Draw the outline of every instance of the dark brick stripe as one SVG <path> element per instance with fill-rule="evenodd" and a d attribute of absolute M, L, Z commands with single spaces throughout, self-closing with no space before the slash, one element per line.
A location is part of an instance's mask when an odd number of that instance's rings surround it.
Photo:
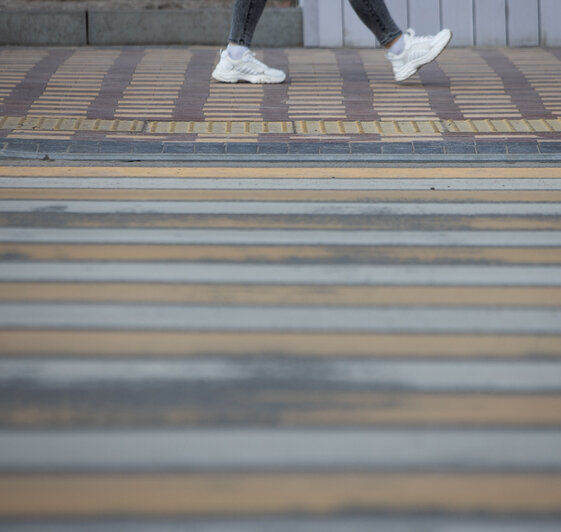
<path fill-rule="evenodd" d="M 209 96 L 211 74 L 215 64 L 215 60 L 217 53 L 217 49 L 202 49 L 192 48 L 193 54 L 186 71 L 184 84 L 180 90 L 173 117 L 176 120 L 191 120 L 200 121 L 204 120 L 203 107 Z"/>
<path fill-rule="evenodd" d="M 124 91 L 129 84 L 135 70 L 144 53 L 144 48 L 123 48 L 121 53 L 107 73 L 100 90 L 99 94 L 90 107 L 88 111 L 88 118 L 103 119 L 110 119 L 114 118 L 115 111 Z"/>
<path fill-rule="evenodd" d="M 344 83 L 343 88 L 344 103 L 348 120 L 376 120 L 380 118 L 372 105 L 372 93 L 363 63 L 357 50 L 347 49 L 337 50 L 336 55 L 340 72 Z"/>
<path fill-rule="evenodd" d="M 47 56 L 36 64 L 27 74 L 20 84 L 17 85 L 9 96 L 5 99 L 3 109 L 3 114 L 10 116 L 25 116 L 28 112 L 31 106 L 43 93 L 51 77 L 57 70 L 75 51 L 71 49 L 61 48 L 57 48 L 51 50 Z"/>
<path fill-rule="evenodd" d="M 288 113 L 288 107 L 287 102 L 290 77 L 283 84 L 273 84 L 264 86 L 264 96 L 261 107 L 262 116 L 264 121 L 281 121 L 286 120 Z M 271 67 L 283 70 L 288 75 L 289 63 L 286 51 L 281 49 L 266 49 L 264 52 L 264 62 Z"/>
<path fill-rule="evenodd" d="M 513 104 L 516 105 L 523 117 L 528 119 L 545 118 L 555 118 L 549 110 L 544 105 L 539 95 L 526 78 L 506 56 L 498 50 L 494 49 L 482 49 L 477 51 L 481 56 L 496 73 L 500 78 L 505 86 L 505 90 L 510 97 Z"/>
<path fill-rule="evenodd" d="M 435 60 L 419 70 L 418 74 L 421 80 L 423 87 L 427 92 L 431 108 L 436 114 L 441 119 L 460 120 L 464 119 L 463 114 L 461 110 L 456 103 L 454 97 L 451 92 L 451 87 L 450 80 L 443 70 Z"/>

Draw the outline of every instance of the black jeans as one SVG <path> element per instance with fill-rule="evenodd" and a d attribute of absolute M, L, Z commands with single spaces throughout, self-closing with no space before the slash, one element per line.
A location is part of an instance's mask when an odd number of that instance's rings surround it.
<path fill-rule="evenodd" d="M 386 5 L 384 0 L 349 0 L 353 8 L 362 21 L 375 35 L 382 46 L 387 45 L 400 35 L 401 31 L 394 21 Z M 229 41 L 238 44 L 250 47 L 255 29 L 264 9 L 267 0 L 236 0 L 233 11 L 231 31 L 229 37 Z"/>

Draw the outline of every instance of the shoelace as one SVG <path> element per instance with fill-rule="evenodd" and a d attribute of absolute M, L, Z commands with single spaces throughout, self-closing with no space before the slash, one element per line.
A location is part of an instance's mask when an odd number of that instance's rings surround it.
<path fill-rule="evenodd" d="M 238 70 L 244 73 L 249 74 L 256 74 L 265 71 L 268 67 L 257 59 L 254 52 L 249 49 L 242 58 L 244 62 L 238 66 Z"/>
<path fill-rule="evenodd" d="M 417 42 L 428 42 L 432 40 L 434 36 L 418 36 L 413 29 L 412 30 L 411 28 L 406 31 L 406 35 L 411 39 L 412 39 Z"/>

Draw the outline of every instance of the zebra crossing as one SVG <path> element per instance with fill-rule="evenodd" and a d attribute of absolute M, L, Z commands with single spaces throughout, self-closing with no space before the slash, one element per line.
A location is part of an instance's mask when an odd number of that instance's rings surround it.
<path fill-rule="evenodd" d="M 17 164 L 5 162 L 0 168 L 0 528 L 12 532 L 129 530 L 175 532 L 363 530 L 442 532 L 559 530 L 561 520 L 561 167 L 251 167 Z"/>

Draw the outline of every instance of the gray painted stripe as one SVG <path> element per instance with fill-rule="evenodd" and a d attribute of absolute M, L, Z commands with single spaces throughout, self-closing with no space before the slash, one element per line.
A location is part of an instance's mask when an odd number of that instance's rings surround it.
<path fill-rule="evenodd" d="M 286 307 L 278 308 L 227 306 L 222 307 L 169 305 L 101 304 L 0 304 L 0 328 L 65 328 L 98 329 L 234 331 L 301 331 L 380 332 L 423 332 L 553 333 L 561 333 L 561 309 L 516 309 L 402 308 L 356 308 Z"/>
<path fill-rule="evenodd" d="M 194 470 L 199 471 L 226 470 L 282 470 L 299 469 L 328 471 L 366 468 L 380 470 L 473 470 L 492 469 L 516 471 L 561 469 L 561 431 L 551 431 L 434 431 L 348 430 L 344 432 L 328 430 L 217 429 L 213 430 L 149 431 L 113 431 L 109 433 L 94 431 L 62 431 L 0 432 L 0 470 L 18 472 L 48 470 L 64 471 L 81 470 Z"/>
<path fill-rule="evenodd" d="M 6 522 L 0 520 L 0 527 L 3 532 L 105 532 L 109 530 L 123 532 L 184 532 L 188 531 L 205 532 L 367 532 L 527 532 L 559 532 L 561 528 L 561 519 L 535 518 L 511 518 L 497 517 L 475 518 L 464 515 L 460 517 L 431 517 L 416 515 L 412 517 L 383 517 L 377 516 L 359 517 L 293 518 L 271 517 L 251 520 L 232 518 L 196 520 L 188 519 L 147 520 L 139 521 L 120 519 L 116 521 L 104 519 L 96 521 L 79 521 L 75 520 L 55 521 L 50 520 Z"/>
<path fill-rule="evenodd" d="M 350 215 L 395 216 L 506 216 L 561 216 L 561 204 L 549 203 L 430 203 L 369 203 L 331 202 L 283 202 L 231 201 L 73 201 L 5 200 L 0 202 L 0 212 L 13 213 L 31 212 L 46 213 L 60 213 L 103 214 L 111 213 L 128 214 L 148 214 L 152 213 L 175 214 L 216 214 L 239 215 L 329 215 L 333 216 Z"/>
<path fill-rule="evenodd" d="M 376 359 L 348 359 L 343 360 L 307 359 L 283 360 L 250 358 L 246 359 L 210 358 L 149 360 L 145 359 L 127 360 L 112 359 L 94 360 L 0 358 L 0 387 L 7 389 L 69 389 L 91 387 L 98 390 L 101 385 L 144 387 L 149 383 L 170 385 L 175 384 L 189 386 L 197 383 L 201 385 L 217 384 L 224 385 L 269 387 L 273 389 L 277 386 L 311 386 L 325 388 L 365 389 L 459 393 L 466 392 L 509 393 L 561 392 L 561 363 L 546 361 L 515 361 L 505 362 L 492 360 L 448 361 L 396 361 Z"/>
<path fill-rule="evenodd" d="M 444 178 L 422 179 L 411 178 L 405 179 L 368 178 L 362 179 L 326 179 L 322 178 L 312 179 L 295 179 L 291 178 L 281 179 L 261 179 L 257 178 L 243 179 L 221 178 L 217 179 L 209 178 L 202 179 L 192 178 L 29 178 L 18 178 L 2 177 L 0 181 L 0 188 L 66 188 L 85 189 L 89 188 L 102 189 L 165 189 L 246 190 L 250 189 L 283 190 L 429 190 L 433 188 L 437 190 L 561 190 L 561 179 L 555 178 L 534 179 L 516 178 L 506 178 L 452 179 Z"/>
<path fill-rule="evenodd" d="M 377 245 L 400 246 L 482 246 L 505 247 L 561 247 L 561 231 L 550 230 L 538 231 L 499 231 L 495 230 L 447 231 L 326 230 L 224 229 L 139 229 L 127 228 L 123 229 L 16 227 L 5 227 L 0 229 L 0 242 L 9 243 L 66 243 L 89 244 L 101 243 L 122 244 L 233 245 L 294 245 L 373 246 Z"/>
<path fill-rule="evenodd" d="M 429 285 L 434 286 L 451 285 L 472 286 L 476 285 L 527 286 L 561 286 L 561 266 L 507 266 L 381 265 L 303 265 L 188 263 L 86 262 L 82 263 L 62 262 L 0 262 L 0 281 L 105 282 L 187 283 L 196 284 L 200 283 L 223 284 L 227 283 L 246 284 L 270 284 L 274 285 L 295 284 L 326 285 Z"/>

